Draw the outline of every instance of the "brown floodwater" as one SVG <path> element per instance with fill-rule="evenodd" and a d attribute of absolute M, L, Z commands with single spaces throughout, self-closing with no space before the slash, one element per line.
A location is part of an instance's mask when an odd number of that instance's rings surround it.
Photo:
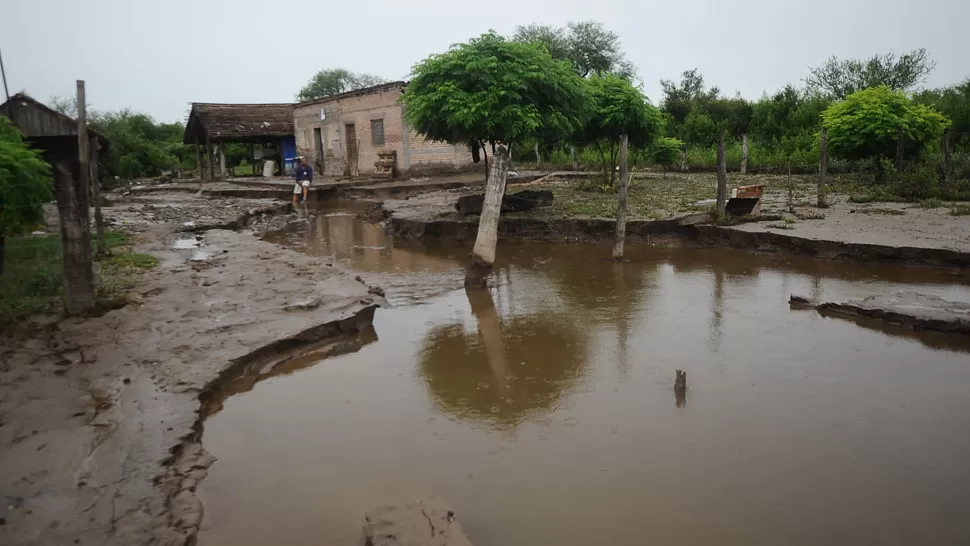
<path fill-rule="evenodd" d="M 373 329 L 228 384 L 204 424 L 203 446 L 219 459 L 199 487 L 206 509 L 201 546 L 358 544 L 364 511 L 391 501 L 438 495 L 452 503 L 468 537 L 477 546 L 628 544 L 729 545 L 967 545 L 970 541 L 970 345 L 967 339 L 909 332 L 866 321 L 851 321 L 788 308 L 790 293 L 835 300 L 909 289 L 970 302 L 970 288 L 946 272 L 834 263 L 718 249 L 628 247 L 630 263 L 608 264 L 609 245 L 501 245 L 490 289 L 466 292 L 461 286 L 468 249 L 392 242 L 382 229 L 337 208 L 267 239 L 326 257 L 385 287 L 392 308 L 377 310 Z M 673 392 L 675 370 L 687 370 L 689 389 L 683 398 Z"/>

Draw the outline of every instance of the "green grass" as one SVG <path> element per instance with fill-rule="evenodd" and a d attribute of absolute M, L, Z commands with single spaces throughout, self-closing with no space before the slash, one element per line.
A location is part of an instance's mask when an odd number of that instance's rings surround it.
<path fill-rule="evenodd" d="M 957 216 L 963 216 L 970 215 L 970 205 L 956 205 L 950 208 L 950 215 Z"/>
<path fill-rule="evenodd" d="M 0 324 L 9 324 L 19 322 L 32 315 L 59 313 L 62 307 L 64 286 L 61 243 L 58 235 L 8 237 L 6 245 L 5 269 L 0 280 Z M 116 231 L 105 233 L 105 247 L 109 254 L 95 262 L 97 309 L 108 309 L 124 305 L 126 292 L 133 286 L 137 278 L 137 272 L 157 266 L 159 260 L 154 256 L 132 252 L 131 242 L 126 234 Z M 92 241 L 93 251 L 97 251 L 97 241 Z"/>
<path fill-rule="evenodd" d="M 924 209 L 932 209 L 939 208 L 943 206 L 943 201 L 939 199 L 935 198 L 930 198 L 928 199 L 920 200 L 918 203 L 919 208 Z"/>

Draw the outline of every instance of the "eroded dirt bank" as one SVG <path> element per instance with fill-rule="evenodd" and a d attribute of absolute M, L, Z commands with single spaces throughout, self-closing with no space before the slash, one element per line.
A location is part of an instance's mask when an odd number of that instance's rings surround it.
<path fill-rule="evenodd" d="M 763 252 L 779 252 L 805 255 L 820 259 L 964 269 L 970 267 L 970 217 L 950 216 L 944 209 L 926 210 L 894 204 L 875 206 L 839 202 L 821 212 L 805 207 L 798 208 L 789 221 L 779 222 L 776 210 L 770 220 L 727 226 L 712 225 L 708 214 L 683 212 L 666 219 L 630 219 L 627 225 L 627 239 L 635 242 L 726 247 Z M 461 216 L 455 210 L 455 203 L 464 193 L 456 190 L 429 193 L 406 200 L 388 200 L 383 202 L 379 213 L 370 213 L 369 217 L 383 219 L 395 236 L 405 239 L 420 239 L 469 243 L 476 237 L 478 216 Z M 553 212 L 540 209 L 534 213 L 502 215 L 498 228 L 500 240 L 522 242 L 580 242 L 611 241 L 615 235 L 615 223 L 612 219 L 595 217 L 561 218 Z M 777 206 L 776 202 L 768 198 L 766 206 Z"/>
<path fill-rule="evenodd" d="M 185 544 L 193 539 L 203 514 L 194 490 L 213 459 L 197 444 L 200 401 L 225 378 L 258 361 L 307 343 L 353 335 L 369 326 L 375 309 L 384 300 L 375 290 L 323 261 L 261 241 L 250 234 L 219 230 L 194 235 L 172 231 L 185 217 L 141 233 L 136 251 L 158 255 L 162 263 L 141 280 L 130 304 L 98 318 L 72 319 L 0 334 L 0 492 L 0 544 Z M 189 237 L 202 245 L 196 248 L 173 249 L 174 241 Z"/>

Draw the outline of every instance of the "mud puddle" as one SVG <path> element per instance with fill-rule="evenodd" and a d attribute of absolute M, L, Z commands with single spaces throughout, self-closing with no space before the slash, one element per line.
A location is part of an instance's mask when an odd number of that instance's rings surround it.
<path fill-rule="evenodd" d="M 219 459 L 199 488 L 207 509 L 199 544 L 206 546 L 357 544 L 363 512 L 395 499 L 440 495 L 455 505 L 466 533 L 476 546 L 626 544 L 738 545 L 813 544 L 970 544 L 970 466 L 970 396 L 970 341 L 938 335 L 913 333 L 788 309 L 791 292 L 831 301 L 907 289 L 970 302 L 970 289 L 943 272 L 859 266 L 718 250 L 630 248 L 631 264 L 606 264 L 609 246 L 503 245 L 490 290 L 468 292 L 460 288 L 466 249 L 395 246 L 378 227 L 361 223 L 347 212 L 331 211 L 311 220 L 306 230 L 274 235 L 274 239 L 337 260 L 384 287 L 396 307 L 377 311 L 373 333 L 352 350 L 318 361 L 307 355 L 266 371 L 215 407 L 204 426 L 203 445 Z M 672 388 L 676 369 L 688 370 L 687 397 L 676 397 Z"/>

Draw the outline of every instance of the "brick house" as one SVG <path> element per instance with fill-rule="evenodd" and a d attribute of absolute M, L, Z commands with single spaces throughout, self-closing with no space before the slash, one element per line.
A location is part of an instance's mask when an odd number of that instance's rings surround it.
<path fill-rule="evenodd" d="M 316 170 L 330 176 L 375 174 L 379 152 L 396 152 L 394 172 L 396 176 L 420 175 L 471 170 L 474 166 L 468 146 L 429 141 L 408 128 L 404 115 L 404 106 L 398 101 L 407 83 L 399 81 L 343 93 L 324 99 L 296 104 L 294 112 L 294 122 L 297 150 L 307 157 Z"/>

